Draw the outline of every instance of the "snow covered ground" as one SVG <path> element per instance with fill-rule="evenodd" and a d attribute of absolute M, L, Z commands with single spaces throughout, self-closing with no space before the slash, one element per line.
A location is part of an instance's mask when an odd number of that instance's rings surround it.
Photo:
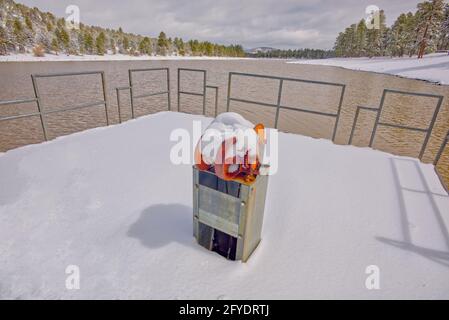
<path fill-rule="evenodd" d="M 188 165 L 175 166 L 168 159 L 173 143 L 168 140 L 173 128 L 192 129 L 192 121 L 199 118 L 206 126 L 212 119 L 179 113 L 164 112 L 106 128 L 98 128 L 64 137 L 45 143 L 24 147 L 0 154 L 0 298 L 190 298 L 224 299 L 281 298 L 353 298 L 362 299 L 385 298 L 449 298 L 449 199 L 431 165 L 365 148 L 335 145 L 331 142 L 292 134 L 280 134 L 279 169 L 276 175 L 270 177 L 261 244 L 247 263 L 231 262 L 197 245 L 192 235 L 192 168 Z M 67 265 L 77 265 L 80 269 L 80 290 L 67 290 L 65 286 Z M 368 290 L 365 285 L 369 265 L 378 265 L 380 272 L 380 290 Z"/>
<path fill-rule="evenodd" d="M 449 84 L 449 55 L 446 53 L 439 53 L 427 55 L 422 59 L 417 59 L 416 57 L 390 58 L 381 57 L 371 58 L 338 58 L 314 60 L 295 60 L 288 63 L 294 63 L 318 65 L 335 66 L 356 70 L 370 71 L 375 72 L 390 74 L 411 78 L 431 81 L 443 84 Z"/>
<path fill-rule="evenodd" d="M 140 56 L 134 56 L 119 54 L 107 54 L 102 56 L 98 55 L 79 55 L 81 56 L 61 54 L 57 55 L 51 54 L 47 54 L 43 57 L 36 57 L 31 53 L 27 53 L 25 54 L 15 54 L 3 56 L 0 55 L 0 62 L 27 62 L 50 61 L 116 61 L 139 60 L 221 60 L 242 59 L 244 58 L 222 57 L 210 57 L 204 56 L 200 57 L 196 56 L 146 56 L 148 55 Z"/>

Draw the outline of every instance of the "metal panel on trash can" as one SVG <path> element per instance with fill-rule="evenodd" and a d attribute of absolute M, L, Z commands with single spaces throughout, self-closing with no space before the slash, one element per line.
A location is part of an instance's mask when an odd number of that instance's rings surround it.
<path fill-rule="evenodd" d="M 261 234 L 268 180 L 268 176 L 258 176 L 254 182 L 248 185 L 232 181 L 231 182 L 222 180 L 212 172 L 199 171 L 196 167 L 193 167 L 193 212 L 194 220 L 193 227 L 194 235 L 200 245 L 209 250 L 215 250 L 213 245 L 215 229 L 222 237 L 224 233 L 237 240 L 230 242 L 235 244 L 235 260 L 241 260 L 245 263 L 257 247 L 261 239 Z"/>

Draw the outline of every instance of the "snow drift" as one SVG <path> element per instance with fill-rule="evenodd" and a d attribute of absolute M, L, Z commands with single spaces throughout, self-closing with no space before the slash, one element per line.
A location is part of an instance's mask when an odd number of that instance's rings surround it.
<path fill-rule="evenodd" d="M 188 165 L 172 165 L 169 159 L 171 144 L 168 138 L 174 128 L 192 129 L 192 120 L 201 120 L 206 128 L 212 119 L 179 113 L 164 112 L 106 128 L 99 128 L 10 151 L 0 156 L 0 298 L 62 298 L 67 299 L 90 298 L 206 299 L 329 298 L 449 298 L 449 199 L 431 165 L 369 149 L 335 145 L 328 141 L 290 134 L 279 134 L 279 171 L 270 178 L 261 243 L 247 264 L 229 261 L 198 246 L 192 235 L 192 168 Z M 80 290 L 66 290 L 66 268 L 70 265 L 80 266 Z M 368 290 L 365 284 L 371 264 L 380 269 L 380 290 Z"/>

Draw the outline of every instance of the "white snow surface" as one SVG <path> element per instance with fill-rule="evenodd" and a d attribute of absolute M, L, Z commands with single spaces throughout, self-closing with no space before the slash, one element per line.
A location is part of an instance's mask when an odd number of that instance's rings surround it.
<path fill-rule="evenodd" d="M 150 56 L 146 55 L 138 56 L 133 56 L 121 54 L 89 55 L 76 55 L 58 54 L 60 55 L 52 54 L 47 54 L 43 57 L 36 57 L 31 53 L 24 53 L 22 54 L 0 55 L 0 62 L 28 62 L 51 61 L 117 61 L 140 60 L 227 60 L 246 59 L 248 58 L 226 57 L 191 56 Z"/>
<path fill-rule="evenodd" d="M 90 130 L 58 138 L 50 142 L 18 148 L 0 155 L 0 298 L 124 299 L 129 298 L 187 299 L 344 298 L 370 299 L 379 298 L 449 298 L 449 200 L 432 165 L 370 149 L 335 145 L 330 141 L 283 133 L 279 134 L 279 171 L 270 177 L 261 243 L 247 263 L 229 261 L 197 245 L 192 235 L 192 166 L 174 165 L 168 159 L 173 142 L 169 141 L 170 132 L 177 127 L 192 130 L 192 120 L 202 120 L 204 129 L 213 119 L 173 112 L 162 112 L 118 125 Z M 380 272 L 380 290 L 368 290 L 365 285 L 366 267 L 377 265 Z M 77 265 L 80 269 L 80 290 L 66 290 L 67 265 Z"/>
<path fill-rule="evenodd" d="M 298 60 L 288 62 L 293 63 L 319 65 L 343 67 L 347 69 L 367 71 L 396 75 L 404 77 L 430 81 L 445 84 L 449 84 L 449 55 L 445 53 L 428 54 L 421 59 L 415 57 L 390 58 L 386 57 L 364 58 L 338 58 L 311 60 Z"/>

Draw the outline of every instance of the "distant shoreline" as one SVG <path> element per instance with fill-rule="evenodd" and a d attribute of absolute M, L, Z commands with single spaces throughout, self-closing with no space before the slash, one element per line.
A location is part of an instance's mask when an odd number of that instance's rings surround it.
<path fill-rule="evenodd" d="M 62 61 L 60 62 L 79 61 L 142 61 L 142 60 L 146 61 L 175 60 L 236 60 L 247 59 L 252 60 L 255 58 L 235 57 L 201 56 L 149 56 L 145 55 L 139 56 L 133 56 L 121 54 L 89 55 L 73 55 L 61 54 L 57 55 L 53 54 L 47 54 L 43 57 L 36 57 L 31 53 L 27 53 L 23 54 L 13 54 L 0 56 L 0 62 L 55 62 Z"/>
<path fill-rule="evenodd" d="M 438 84 L 449 85 L 449 72 L 447 71 L 449 67 L 449 57 L 447 53 L 426 54 L 423 59 L 419 59 L 415 56 L 411 57 L 393 58 L 388 57 L 360 58 L 334 58 L 318 60 L 297 60 L 286 62 L 288 63 L 327 66 L 338 67 L 351 70 L 371 72 L 394 75 L 406 78 L 428 81 Z"/>

